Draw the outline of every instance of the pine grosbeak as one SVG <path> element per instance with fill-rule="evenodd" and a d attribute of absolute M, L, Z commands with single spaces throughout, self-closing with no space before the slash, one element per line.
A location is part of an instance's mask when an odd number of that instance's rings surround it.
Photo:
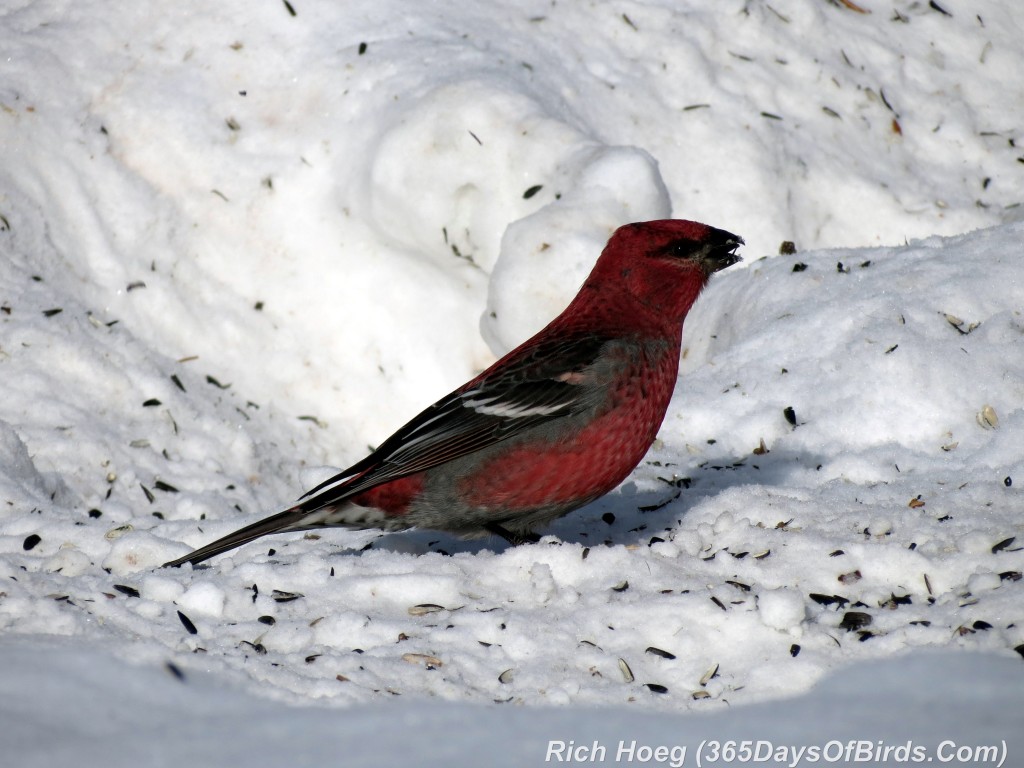
<path fill-rule="evenodd" d="M 365 458 L 309 491 L 291 508 L 243 528 L 166 565 L 195 564 L 265 535 L 337 526 L 353 529 L 377 528 L 392 532 L 413 527 L 440 530 L 467 537 L 496 534 L 515 544 L 538 538 L 532 531 L 609 492 L 630 474 L 655 440 L 677 380 L 683 321 L 711 274 L 741 260 L 735 251 L 744 240 L 727 232 L 687 220 L 664 220 L 624 225 L 614 233 L 576 297 L 553 322 L 464 385 L 420 413 Z"/>

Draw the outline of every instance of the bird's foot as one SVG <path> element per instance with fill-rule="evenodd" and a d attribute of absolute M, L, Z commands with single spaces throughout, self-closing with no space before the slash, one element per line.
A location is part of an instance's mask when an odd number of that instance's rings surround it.
<path fill-rule="evenodd" d="M 488 523 L 484 527 L 488 532 L 499 536 L 513 546 L 530 543 L 537 543 L 541 537 L 537 534 L 531 531 L 521 533 L 517 533 L 510 531 L 503 526 L 497 523 Z"/>

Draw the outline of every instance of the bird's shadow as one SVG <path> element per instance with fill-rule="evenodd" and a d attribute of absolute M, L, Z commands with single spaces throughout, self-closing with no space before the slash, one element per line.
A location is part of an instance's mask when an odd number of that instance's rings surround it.
<path fill-rule="evenodd" d="M 733 487 L 755 485 L 777 487 L 787 485 L 795 472 L 817 468 L 821 463 L 820 457 L 779 449 L 739 459 L 735 457 L 713 457 L 694 464 L 661 465 L 649 462 L 646 469 L 655 469 L 655 475 L 665 487 L 640 491 L 630 483 L 537 531 L 543 537 L 540 543 L 520 546 L 543 546 L 558 542 L 592 546 L 646 545 L 657 539 L 667 540 L 680 525 L 691 508 Z M 337 550 L 336 556 L 354 555 L 366 549 L 412 554 L 438 553 L 447 555 L 476 554 L 487 551 L 499 554 L 515 546 L 496 536 L 465 540 L 442 532 L 427 530 L 411 530 L 406 532 L 381 534 L 363 547 Z"/>

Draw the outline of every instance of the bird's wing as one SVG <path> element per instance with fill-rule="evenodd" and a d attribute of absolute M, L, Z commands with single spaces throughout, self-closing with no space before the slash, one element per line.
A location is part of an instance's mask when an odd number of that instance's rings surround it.
<path fill-rule="evenodd" d="M 164 567 L 176 567 L 188 562 L 195 564 L 268 534 L 322 526 L 322 522 L 310 518 L 318 511 L 337 504 L 375 486 L 416 473 L 497 443 L 542 423 L 574 414 L 598 404 L 604 395 L 594 368 L 610 339 L 594 335 L 580 335 L 547 340 L 539 339 L 517 349 L 472 381 L 423 411 L 399 430 L 370 455 L 306 493 L 295 506 L 245 527 L 169 563 Z"/>
<path fill-rule="evenodd" d="M 426 409 L 402 427 L 366 458 L 308 491 L 297 506 L 307 512 L 337 503 L 375 486 L 425 470 L 487 447 L 548 421 L 577 413 L 594 405 L 602 391 L 589 382 L 585 372 L 598 358 L 609 339 L 589 334 L 573 337 L 538 341 L 526 348 L 521 348 L 466 385 Z"/>

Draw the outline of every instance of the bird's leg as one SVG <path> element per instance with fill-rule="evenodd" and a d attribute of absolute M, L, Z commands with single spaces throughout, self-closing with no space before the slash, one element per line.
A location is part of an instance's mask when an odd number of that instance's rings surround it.
<path fill-rule="evenodd" d="M 513 546 L 517 546 L 528 543 L 537 543 L 541 537 L 537 534 L 531 531 L 523 533 L 515 533 L 510 531 L 498 523 L 491 522 L 484 525 L 484 528 L 489 532 L 499 536 Z"/>

